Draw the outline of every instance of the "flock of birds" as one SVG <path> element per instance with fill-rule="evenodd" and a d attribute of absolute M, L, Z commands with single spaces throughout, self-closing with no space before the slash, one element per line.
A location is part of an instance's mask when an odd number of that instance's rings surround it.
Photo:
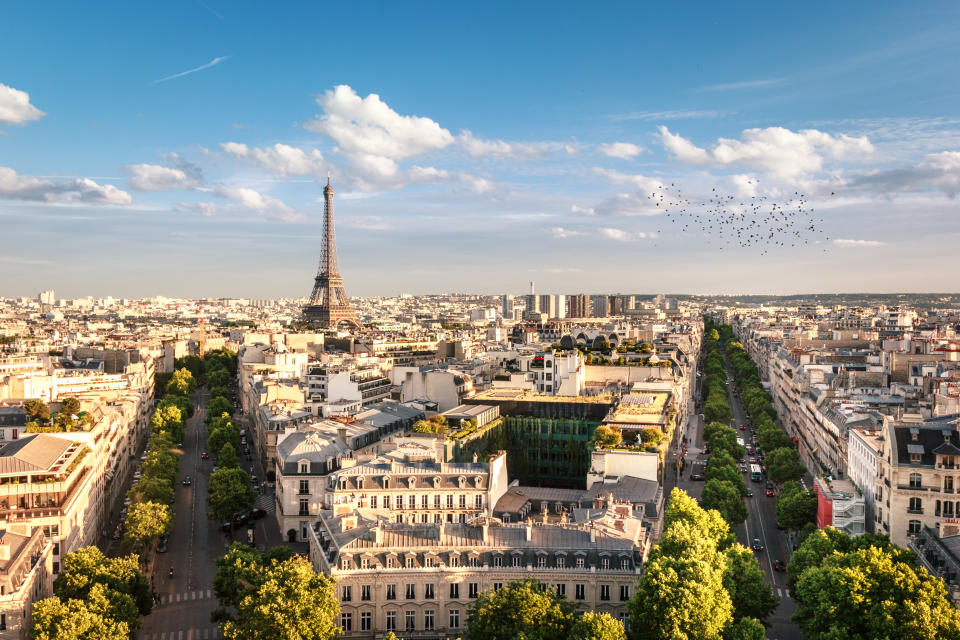
<path fill-rule="evenodd" d="M 686 232 L 700 232 L 707 236 L 707 244 L 717 243 L 720 249 L 735 246 L 760 249 L 762 256 L 777 247 L 795 247 L 826 242 L 830 240 L 818 226 L 824 219 L 814 217 L 814 209 L 810 207 L 806 196 L 798 191 L 784 199 L 776 199 L 766 195 L 758 195 L 745 197 L 723 194 L 713 187 L 711 195 L 704 203 L 688 199 L 675 184 L 660 185 L 647 196 L 654 205 L 664 211 L 666 219 Z M 748 186 L 756 186 L 760 180 L 748 180 Z"/>

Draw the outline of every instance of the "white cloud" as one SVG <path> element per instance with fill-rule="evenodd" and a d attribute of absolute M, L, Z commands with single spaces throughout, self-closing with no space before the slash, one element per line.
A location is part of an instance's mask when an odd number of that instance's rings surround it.
<path fill-rule="evenodd" d="M 622 216 L 626 217 L 643 216 L 655 216 L 664 212 L 646 193 L 641 192 L 633 194 L 622 193 L 598 203 L 594 208 L 596 215 L 603 216 Z"/>
<path fill-rule="evenodd" d="M 88 178 L 79 178 L 58 182 L 17 175 L 15 170 L 5 167 L 0 167 L 0 198 L 59 203 L 80 202 L 94 204 L 126 205 L 132 202 L 131 196 L 126 192 L 111 185 L 101 185 Z"/>
<path fill-rule="evenodd" d="M 644 232 L 630 232 L 615 228 L 604 227 L 599 229 L 600 234 L 604 237 L 619 242 L 629 242 L 641 239 L 645 239 L 653 236 Z"/>
<path fill-rule="evenodd" d="M 744 130 L 739 140 L 719 138 L 716 144 L 709 150 L 698 147 L 689 140 L 671 132 L 664 126 L 659 126 L 661 142 L 675 159 L 688 164 L 724 167 L 736 165 L 746 165 L 766 171 L 780 178 L 790 179 L 821 170 L 825 156 L 840 160 L 856 159 L 873 153 L 873 146 L 866 137 L 852 137 L 844 134 L 834 135 L 811 129 L 796 132 L 780 127 L 757 128 Z"/>
<path fill-rule="evenodd" d="M 460 172 L 458 175 L 461 181 L 469 187 L 474 193 L 486 193 L 494 190 L 495 186 L 492 182 L 484 178 Z"/>
<path fill-rule="evenodd" d="M 612 143 L 603 143 L 599 145 L 598 151 L 602 154 L 610 157 L 630 160 L 641 154 L 644 150 L 643 147 L 630 143 L 618 142 Z"/>
<path fill-rule="evenodd" d="M 31 104 L 28 93 L 0 83 L 0 124 L 15 124 L 20 125 L 43 118 L 46 114 Z"/>
<path fill-rule="evenodd" d="M 848 185 L 854 188 L 867 187 L 877 188 L 884 192 L 913 191 L 932 187 L 939 189 L 952 198 L 960 194 L 960 151 L 944 151 L 927 155 L 915 165 L 864 173 L 849 180 Z"/>
<path fill-rule="evenodd" d="M 360 98 L 352 88 L 346 85 L 340 85 L 317 97 L 317 102 L 325 112 L 320 117 L 306 124 L 310 130 L 331 137 L 337 144 L 340 152 L 350 156 L 360 154 L 396 160 L 406 158 L 449 146 L 454 140 L 452 134 L 431 119 L 423 117 L 401 115 L 392 109 L 375 94 L 370 94 L 365 98 Z"/>
<path fill-rule="evenodd" d="M 209 62 L 194 68 L 181 72 L 154 81 L 150 84 L 157 84 L 181 77 L 213 67 L 230 58 L 230 56 L 221 56 L 213 59 Z"/>
<path fill-rule="evenodd" d="M 212 202 L 204 202 L 190 203 L 182 202 L 177 205 L 184 210 L 197 212 L 206 217 L 209 217 L 214 215 L 220 211 L 220 205 Z"/>
<path fill-rule="evenodd" d="M 627 121 L 631 120 L 654 121 L 681 119 L 715 118 L 721 114 L 717 111 L 711 110 L 673 110 L 671 111 L 663 111 L 631 112 L 609 116 L 609 119 L 613 121 Z"/>
<path fill-rule="evenodd" d="M 262 212 L 273 210 L 289 213 L 293 212 L 287 205 L 277 199 L 249 188 L 223 185 L 219 185 L 212 190 L 217 195 L 232 200 L 247 208 Z"/>
<path fill-rule="evenodd" d="M 578 231 L 573 230 L 562 227 L 555 227 L 550 230 L 552 235 L 557 238 L 562 239 L 566 239 L 572 237 L 580 236 L 584 235 L 584 232 Z"/>
<path fill-rule="evenodd" d="M 132 175 L 127 180 L 127 184 L 132 188 L 138 191 L 156 191 L 182 189 L 192 189 L 199 186 L 199 181 L 182 169 L 150 164 L 128 165 L 122 169 Z"/>
<path fill-rule="evenodd" d="M 318 150 L 314 149 L 308 152 L 301 149 L 278 143 L 270 147 L 263 148 L 249 147 L 245 144 L 233 142 L 227 142 L 220 145 L 221 149 L 228 154 L 238 158 L 250 159 L 268 171 L 281 176 L 320 175 L 324 167 L 322 153 Z"/>
<path fill-rule="evenodd" d="M 456 141 L 474 158 L 495 157 L 508 157 L 521 159 L 540 158 L 553 153 L 563 152 L 569 155 L 576 154 L 578 150 L 576 144 L 547 141 L 541 142 L 509 142 L 498 139 L 483 139 L 474 137 L 470 130 L 462 130 Z"/>
<path fill-rule="evenodd" d="M 592 172 L 596 175 L 602 177 L 608 181 L 615 184 L 630 184 L 648 192 L 653 192 L 662 188 L 663 184 L 662 180 L 638 174 L 627 174 L 614 170 L 597 167 L 593 167 Z"/>
<path fill-rule="evenodd" d="M 873 240 L 855 239 L 833 239 L 833 244 L 844 247 L 873 247 L 882 246 L 887 243 Z"/>
<path fill-rule="evenodd" d="M 573 205 L 571 208 L 571 212 L 578 215 L 592 216 L 597 214 L 594 208 L 589 208 L 581 207 L 577 205 Z"/>
<path fill-rule="evenodd" d="M 785 78 L 772 78 L 765 79 L 716 84 L 702 87 L 694 90 L 698 92 L 711 92 L 763 88 L 778 86 L 785 84 L 788 80 Z"/>

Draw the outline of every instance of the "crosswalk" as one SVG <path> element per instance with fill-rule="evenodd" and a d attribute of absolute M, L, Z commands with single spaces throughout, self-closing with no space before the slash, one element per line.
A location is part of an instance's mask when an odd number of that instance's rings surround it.
<path fill-rule="evenodd" d="M 214 640 L 221 637 L 218 627 L 213 626 L 196 629 L 192 628 L 190 629 L 160 632 L 152 632 L 140 633 L 138 636 L 139 640 Z"/>
<path fill-rule="evenodd" d="M 276 502 L 272 495 L 259 495 L 256 499 L 255 506 L 263 509 L 267 514 L 272 516 L 276 510 Z"/>
<path fill-rule="evenodd" d="M 158 606 L 169 605 L 184 602 L 203 600 L 208 600 L 214 597 L 211 588 L 204 590 L 196 590 L 181 592 L 170 594 L 161 594 Z"/>

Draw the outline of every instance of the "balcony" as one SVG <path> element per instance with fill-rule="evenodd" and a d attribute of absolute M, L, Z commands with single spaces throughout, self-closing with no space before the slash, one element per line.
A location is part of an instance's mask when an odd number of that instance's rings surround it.
<path fill-rule="evenodd" d="M 908 508 L 907 511 L 908 514 L 914 514 L 921 515 L 925 512 L 922 508 L 918 509 L 912 509 Z"/>

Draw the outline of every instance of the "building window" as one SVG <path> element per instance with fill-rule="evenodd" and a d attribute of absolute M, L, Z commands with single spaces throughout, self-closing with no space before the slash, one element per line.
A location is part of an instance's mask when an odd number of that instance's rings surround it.
<path fill-rule="evenodd" d="M 351 568 L 350 564 L 351 565 L 349 557 L 345 557 L 341 559 L 341 569 L 343 570 L 347 570 Z"/>
<path fill-rule="evenodd" d="M 375 495 L 370 497 L 370 504 L 372 509 L 377 509 L 378 507 L 378 496 Z"/>
<path fill-rule="evenodd" d="M 450 599 L 459 599 L 459 583 L 451 583 L 449 586 Z"/>
<path fill-rule="evenodd" d="M 371 612 L 361 612 L 360 615 L 360 627 L 361 631 L 371 631 Z"/>
<path fill-rule="evenodd" d="M 483 495 L 478 493 L 475 497 L 475 509 L 479 509 L 477 510 L 483 509 Z"/>
<path fill-rule="evenodd" d="M 540 555 L 537 560 L 537 564 L 538 568 L 545 568 L 546 566 L 546 556 Z"/>
<path fill-rule="evenodd" d="M 910 498 L 908 512 L 911 513 L 922 513 L 922 499 L 914 497 L 915 498 Z"/>
<path fill-rule="evenodd" d="M 480 565 L 478 556 L 472 556 L 470 559 L 470 566 L 473 567 L 479 567 Z"/>
<path fill-rule="evenodd" d="M 576 558 L 576 568 L 580 569 L 584 568 L 585 564 L 585 559 L 581 556 Z"/>
<path fill-rule="evenodd" d="M 299 499 L 299 516 L 305 516 L 309 515 L 309 503 L 307 499 Z"/>
<path fill-rule="evenodd" d="M 494 584 L 493 582 L 493 590 L 496 591 L 500 590 L 503 586 L 503 583 L 499 582 L 495 582 Z"/>
<path fill-rule="evenodd" d="M 396 584 L 387 584 L 386 587 L 386 597 L 385 595 L 386 600 L 396 600 Z"/>
<path fill-rule="evenodd" d="M 459 496 L 459 508 L 461 509 L 465 509 L 466 507 L 466 501 L 467 497 L 464 493 Z"/>
<path fill-rule="evenodd" d="M 439 494 L 435 494 L 434 497 L 434 503 L 433 505 L 435 509 L 437 509 L 441 508 L 441 495 Z"/>
<path fill-rule="evenodd" d="M 610 601 L 610 585 L 606 584 L 602 584 L 600 587 L 600 601 Z"/>
<path fill-rule="evenodd" d="M 455 629 L 459 628 L 460 624 L 460 611 L 456 609 L 452 609 L 449 613 L 449 624 L 450 628 Z"/>
<path fill-rule="evenodd" d="M 427 495 L 422 495 L 421 498 L 421 509 L 425 509 L 429 508 L 429 496 Z"/>
<path fill-rule="evenodd" d="M 405 630 L 410 631 L 416 630 L 415 629 L 416 612 L 413 610 L 409 610 L 405 612 Z"/>
<path fill-rule="evenodd" d="M 601 568 L 605 570 L 610 568 L 610 562 L 609 558 L 605 557 L 601 559 Z"/>
<path fill-rule="evenodd" d="M 386 631 L 396 631 L 396 627 L 397 617 L 396 611 L 386 611 Z"/>
<path fill-rule="evenodd" d="M 425 589 L 424 598 L 427 599 L 435 599 L 435 585 L 431 583 L 425 585 Z"/>
<path fill-rule="evenodd" d="M 301 479 L 299 482 L 299 494 L 309 494 L 309 480 Z"/>
<path fill-rule="evenodd" d="M 343 585 L 341 593 L 341 602 L 350 602 L 352 599 L 352 586 L 348 585 Z"/>
<path fill-rule="evenodd" d="M 364 569 L 369 569 L 370 567 L 370 559 L 364 556 L 361 560 L 361 568 Z"/>
<path fill-rule="evenodd" d="M 460 564 L 459 556 L 455 553 L 451 553 L 449 556 L 449 565 L 452 567 L 458 567 Z"/>
<path fill-rule="evenodd" d="M 910 520 L 908 524 L 908 535 L 919 535 L 921 528 L 921 522 L 918 520 Z"/>
<path fill-rule="evenodd" d="M 309 473 L 309 463 L 303 462 L 301 462 L 299 466 L 299 473 Z"/>
<path fill-rule="evenodd" d="M 406 568 L 414 568 L 415 566 L 415 559 L 412 555 L 408 555 L 405 559 L 405 564 Z"/>
<path fill-rule="evenodd" d="M 415 599 L 415 584 L 410 583 L 406 585 L 406 599 L 410 600 Z"/>
<path fill-rule="evenodd" d="M 352 631 L 352 613 L 341 613 L 340 618 L 340 627 L 345 631 Z"/>
<path fill-rule="evenodd" d="M 408 496 L 408 505 L 410 509 L 415 509 L 416 507 L 416 496 L 412 494 Z"/>
<path fill-rule="evenodd" d="M 556 586 L 556 591 L 557 595 L 561 597 L 565 597 L 566 591 L 565 586 L 566 588 L 566 583 L 558 583 Z"/>
<path fill-rule="evenodd" d="M 922 479 L 921 474 L 917 473 L 911 473 L 909 477 L 909 488 L 921 488 L 922 484 Z"/>
<path fill-rule="evenodd" d="M 628 558 L 622 558 L 621 561 L 621 569 L 624 570 L 628 570 L 630 562 Z"/>
<path fill-rule="evenodd" d="M 575 585 L 575 600 L 585 600 L 585 585 L 581 583 Z"/>
<path fill-rule="evenodd" d="M 522 557 L 519 555 L 513 555 L 512 560 L 512 566 L 515 567 L 520 567 L 522 562 Z"/>
<path fill-rule="evenodd" d="M 361 585 L 361 601 L 367 601 L 371 600 L 371 585 Z"/>
<path fill-rule="evenodd" d="M 469 598 L 477 598 L 479 591 L 479 587 L 478 583 L 472 582 L 474 583 L 469 583 L 468 588 L 468 592 Z"/>
<path fill-rule="evenodd" d="M 943 517 L 953 517 L 954 513 L 953 507 L 953 503 L 950 501 L 944 501 L 943 506 Z"/>
<path fill-rule="evenodd" d="M 424 613 L 424 630 L 430 631 L 434 630 L 435 622 L 435 611 L 431 610 L 426 610 Z"/>
<path fill-rule="evenodd" d="M 630 587 L 627 585 L 620 585 L 620 601 L 628 601 L 630 598 Z"/>
<path fill-rule="evenodd" d="M 557 563 L 557 568 L 565 568 L 566 563 L 566 559 L 565 556 L 558 556 L 556 561 Z"/>

